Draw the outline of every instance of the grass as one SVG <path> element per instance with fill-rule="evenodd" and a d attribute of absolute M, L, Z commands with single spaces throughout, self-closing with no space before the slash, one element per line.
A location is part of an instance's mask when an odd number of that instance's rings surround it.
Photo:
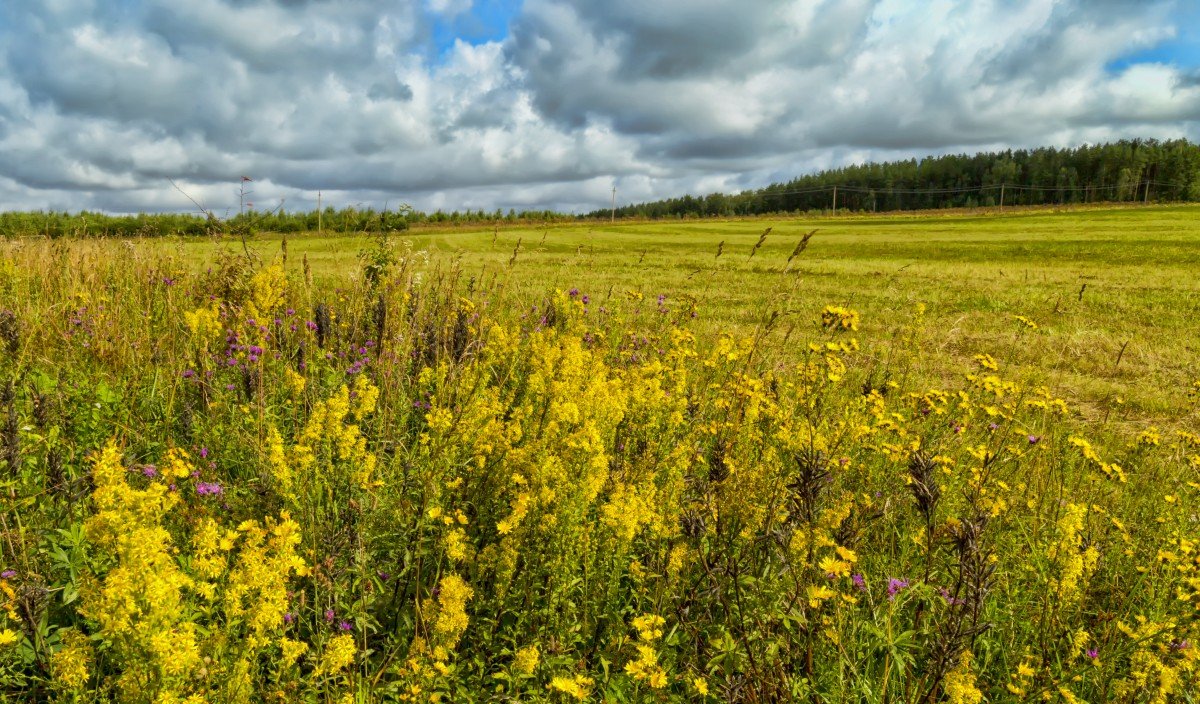
<path fill-rule="evenodd" d="M 624 224 L 518 230 L 405 232 L 402 238 L 258 236 L 252 240 L 20 240 L 0 243 L 0 700 L 66 702 L 606 702 L 861 702 L 865 704 L 980 704 L 985 701 L 1187 702 L 1200 687 L 1200 550 L 1195 539 L 1200 483 L 1196 207 L 1007 214 Z"/>
<path fill-rule="evenodd" d="M 922 370 L 931 382 L 958 373 L 976 353 L 989 352 L 1030 379 L 1064 393 L 1088 420 L 1171 422 L 1183 409 L 1180 393 L 1196 374 L 1200 347 L 1200 205 L 1139 208 L 1079 208 L 1062 211 L 1027 210 L 1005 215 L 968 213 L 877 216 L 566 225 L 524 229 L 416 230 L 398 235 L 416 250 L 428 251 L 434 264 L 460 261 L 465 271 L 480 280 L 498 277 L 515 297 L 534 300 L 551 288 L 578 288 L 602 299 L 632 291 L 695 300 L 703 320 L 700 330 L 750 330 L 776 311 L 785 315 L 783 330 L 799 315 L 802 325 L 825 303 L 847 304 L 862 312 L 864 329 L 874 335 L 886 329 L 893 318 L 921 303 L 926 304 L 925 331 L 938 340 L 935 360 Z M 293 270 L 306 255 L 316 275 L 336 278 L 358 266 L 357 253 L 373 246 L 369 237 L 343 235 L 320 237 L 309 235 L 287 239 Z M 207 261 L 216 245 L 202 240 L 170 243 L 196 262 Z M 279 253 L 279 236 L 260 235 L 250 245 L 267 258 Z M 788 268 L 786 260 L 802 234 L 817 230 L 807 249 Z M 1019 335 L 1015 315 L 1025 316 L 1039 325 L 1036 335 Z M 749 256 L 764 227 L 773 228 L 758 253 Z"/>

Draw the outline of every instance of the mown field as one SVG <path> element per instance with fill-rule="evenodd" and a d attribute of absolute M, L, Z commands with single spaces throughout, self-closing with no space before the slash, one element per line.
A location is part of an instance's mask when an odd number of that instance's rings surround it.
<path fill-rule="evenodd" d="M 1190 702 L 1200 690 L 1200 552 L 1197 548 L 1200 433 L 1200 207 L 1183 206 L 1063 212 L 553 226 L 544 229 L 416 230 L 390 235 L 103 241 L 20 239 L 0 243 L 0 695 L 15 701 L 117 702 L 438 701 Z"/>
<path fill-rule="evenodd" d="M 933 348 L 919 370 L 931 380 L 958 375 L 974 354 L 987 351 L 1036 382 L 1053 386 L 1076 402 L 1076 411 L 1090 419 L 1169 422 L 1183 411 L 1180 393 L 1196 374 L 1200 338 L 1200 206 L 1154 208 L 1031 210 L 998 217 L 995 212 L 863 217 L 553 226 L 535 229 L 415 230 L 393 236 L 396 245 L 428 253 L 433 264 L 459 261 L 465 277 L 502 283 L 513 300 L 533 300 L 553 289 L 585 288 L 594 298 L 624 297 L 630 292 L 696 301 L 700 333 L 748 332 L 778 312 L 778 330 L 810 323 L 817 308 L 833 301 L 861 311 L 866 332 L 884 335 L 896 317 L 924 303 L 924 334 Z M 298 272 L 306 254 L 315 276 L 335 278 L 355 270 L 360 253 L 373 245 L 370 236 L 290 238 L 291 267 Z M 212 243 L 192 241 L 173 245 L 188 261 L 203 262 L 212 255 Z M 278 255 L 281 238 L 267 234 L 250 240 L 253 250 L 267 258 Z M 1039 325 L 1036 334 L 1024 335 L 1014 316 L 1024 316 Z M 806 233 L 816 231 L 805 250 L 788 264 L 792 251 Z M 766 227 L 772 230 L 753 257 L 749 255 Z M 774 350 L 788 355 L 786 344 Z"/>

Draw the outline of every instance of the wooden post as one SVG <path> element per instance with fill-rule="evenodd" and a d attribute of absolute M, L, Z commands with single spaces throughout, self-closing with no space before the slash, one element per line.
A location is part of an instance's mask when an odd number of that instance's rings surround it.
<path fill-rule="evenodd" d="M 1148 205 L 1148 199 L 1150 187 L 1150 181 L 1147 177 L 1145 184 L 1144 198 L 1143 203 Z"/>
<path fill-rule="evenodd" d="M 832 195 L 832 205 L 833 215 L 836 216 L 837 210 L 837 187 L 838 186 L 834 185 Z"/>
<path fill-rule="evenodd" d="M 615 203 L 616 187 L 614 183 L 612 190 L 612 208 L 611 212 L 610 223 L 615 223 Z"/>
<path fill-rule="evenodd" d="M 322 195 L 320 190 L 318 193 L 318 234 L 320 237 L 322 230 Z"/>
<path fill-rule="evenodd" d="M 1004 206 L 1005 190 L 1005 183 L 1002 183 L 1001 186 L 999 206 L 1002 210 Z"/>

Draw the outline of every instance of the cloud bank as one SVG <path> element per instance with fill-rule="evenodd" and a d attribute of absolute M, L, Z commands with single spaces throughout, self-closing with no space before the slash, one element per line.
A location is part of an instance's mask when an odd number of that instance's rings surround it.
<path fill-rule="evenodd" d="M 1194 14 L 1186 3 L 1107 0 L 944 0 L 934 3 L 887 0 L 746 0 L 572 1 L 436 0 L 379 3 L 357 0 L 12 0 L 0 4 L 0 209 L 186 210 L 193 207 L 168 179 L 217 212 L 236 206 L 239 177 L 252 175 L 258 207 L 314 208 L 318 191 L 333 205 L 410 203 L 422 209 L 529 208 L 589 210 L 606 204 L 615 182 L 621 202 L 745 188 L 848 162 L 1007 147 L 1078 144 L 1131 136 L 1200 138 L 1200 69 L 1185 57 L 1155 56 L 1155 48 L 1180 44 Z"/>

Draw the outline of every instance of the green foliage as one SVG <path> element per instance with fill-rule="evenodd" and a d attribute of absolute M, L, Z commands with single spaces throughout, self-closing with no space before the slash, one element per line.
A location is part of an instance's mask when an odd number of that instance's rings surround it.
<path fill-rule="evenodd" d="M 1184 701 L 1197 686 L 1197 555 L 1193 519 L 1200 490 L 1194 376 L 1157 390 L 1178 402 L 1157 427 L 1103 424 L 1024 369 L 1021 353 L 1055 347 L 1069 317 L 1090 315 L 1080 299 L 1050 315 L 1037 289 L 978 313 L 981 338 L 957 338 L 937 315 L 960 315 L 958 298 L 924 280 L 929 308 L 880 286 L 889 307 L 865 309 L 849 294 L 797 285 L 823 276 L 833 250 L 860 246 L 820 232 L 792 263 L 799 223 L 715 233 L 729 250 L 715 260 L 709 243 L 652 255 L 653 290 L 616 278 L 640 261 L 625 251 L 565 270 L 551 260 L 584 255 L 557 234 L 509 265 L 511 248 L 474 234 L 481 267 L 381 237 L 343 268 L 322 267 L 317 241 L 291 240 L 291 258 L 274 260 L 264 238 L 196 256 L 145 243 L 20 241 L 0 248 L 0 346 L 0 693 L 12 699 L 74 701 L 846 701 L 879 702 L 1058 700 Z M 702 264 L 701 283 L 726 296 L 749 280 L 773 290 L 747 325 L 732 314 L 711 322 L 691 272 Z M 942 265 L 979 254 L 961 243 Z M 580 283 L 553 289 L 564 273 Z M 867 255 L 865 282 L 880 260 Z"/>
<path fill-rule="evenodd" d="M 1058 205 L 1106 202 L 1152 201 L 1157 202 L 1196 201 L 1200 196 L 1200 147 L 1182 139 L 1164 141 L 1136 140 L 1060 149 L 1054 147 L 950 155 L 841 167 L 735 194 L 692 195 L 619 207 L 617 217 L 675 218 L 748 215 L 820 211 L 833 208 L 832 187 L 839 186 L 837 209 L 846 211 L 881 212 L 963 207 L 991 207 L 1001 204 L 1000 184 L 1006 184 L 1002 205 Z M 610 210 L 596 210 L 589 217 L 607 219 Z M 1153 182 L 1147 193 L 1146 181 Z"/>
<path fill-rule="evenodd" d="M 510 211 L 507 215 L 500 212 L 466 211 L 423 213 L 406 205 L 396 209 L 381 210 L 353 207 L 339 208 L 327 207 L 321 213 L 277 210 L 258 212 L 251 209 L 224 219 L 197 214 L 167 213 L 142 213 L 135 215 L 113 215 L 84 211 L 74 214 L 67 212 L 0 212 L 0 238 L 39 236 L 50 238 L 102 238 L 225 235 L 233 236 L 254 231 L 288 234 L 321 231 L 326 234 L 399 233 L 416 224 L 445 225 L 530 223 L 573 220 L 575 216 L 549 211 Z"/>

